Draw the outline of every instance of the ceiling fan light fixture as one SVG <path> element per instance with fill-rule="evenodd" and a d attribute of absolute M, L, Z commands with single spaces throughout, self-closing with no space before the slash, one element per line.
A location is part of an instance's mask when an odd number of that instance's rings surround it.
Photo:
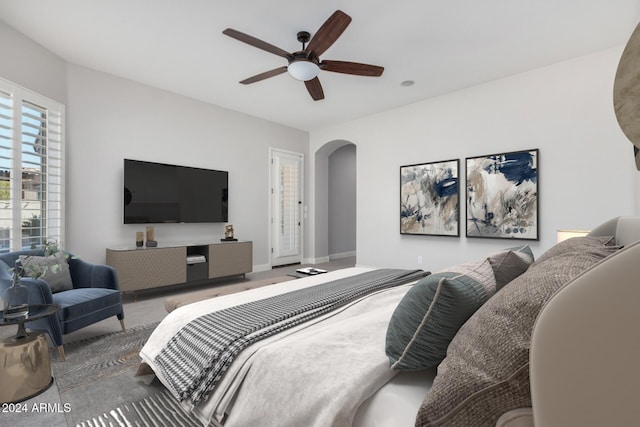
<path fill-rule="evenodd" d="M 319 74 L 320 70 L 317 64 L 311 61 L 304 59 L 299 59 L 301 60 L 296 60 L 290 63 L 287 68 L 288 73 L 294 78 L 301 81 L 308 81 L 313 79 Z"/>

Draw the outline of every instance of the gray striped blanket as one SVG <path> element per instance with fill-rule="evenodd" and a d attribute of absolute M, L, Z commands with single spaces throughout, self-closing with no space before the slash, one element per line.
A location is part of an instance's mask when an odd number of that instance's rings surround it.
<path fill-rule="evenodd" d="M 240 351 L 255 342 L 334 310 L 368 294 L 415 280 L 428 274 L 421 270 L 380 269 L 340 279 L 209 313 L 191 321 L 173 336 L 156 357 L 155 361 L 167 383 L 172 394 L 180 401 L 188 401 L 194 406 L 206 399 Z"/>

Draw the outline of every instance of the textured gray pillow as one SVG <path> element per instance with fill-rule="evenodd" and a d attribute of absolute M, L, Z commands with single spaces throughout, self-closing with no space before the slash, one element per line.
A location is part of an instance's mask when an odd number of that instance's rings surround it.
<path fill-rule="evenodd" d="M 426 277 L 417 282 L 406 294 L 396 308 L 389 322 L 386 338 L 386 353 L 391 363 L 392 370 L 420 370 L 438 365 L 446 355 L 448 345 L 464 322 L 495 292 L 496 286 L 490 263 L 485 259 L 484 261 L 460 265 Z"/>
<path fill-rule="evenodd" d="M 483 305 L 461 328 L 450 344 L 446 357 L 440 365 L 432 387 L 426 396 L 416 418 L 416 427 L 451 426 L 493 427 L 502 414 L 515 408 L 531 406 L 528 361 L 531 336 L 535 320 L 540 310 L 559 288 L 605 257 L 615 252 L 619 247 L 606 245 L 609 239 L 586 237 L 565 240 L 553 247 L 550 256 L 542 256 L 523 274 L 514 280 Z"/>
<path fill-rule="evenodd" d="M 51 289 L 52 293 L 68 290 L 73 288 L 68 264 L 62 251 L 59 251 L 54 254 L 47 257 L 39 256 L 30 256 L 20 255 L 19 259 L 23 267 L 25 275 L 30 276 L 29 265 L 40 271 L 46 269 L 45 274 L 39 278 L 45 280 Z"/>
<path fill-rule="evenodd" d="M 524 273 L 534 261 L 534 257 L 533 253 L 528 245 L 523 245 L 517 247 L 509 248 L 489 255 L 488 259 L 493 269 L 496 281 L 497 290 L 501 289 L 507 284 L 517 277 Z"/>

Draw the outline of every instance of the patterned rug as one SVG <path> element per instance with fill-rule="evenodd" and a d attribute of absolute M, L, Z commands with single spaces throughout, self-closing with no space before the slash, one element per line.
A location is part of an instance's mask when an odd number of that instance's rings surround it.
<path fill-rule="evenodd" d="M 142 359 L 138 355 L 140 350 L 158 323 L 128 329 L 124 332 L 118 332 L 65 344 L 66 362 L 58 362 L 56 349 L 51 350 L 53 375 L 60 395 L 61 403 L 71 409 L 65 415 L 69 426 L 187 426 L 201 425 L 198 421 L 185 411 L 157 380 L 149 382 L 147 378 L 134 376 Z"/>
<path fill-rule="evenodd" d="M 52 366 L 54 376 L 59 392 L 63 393 L 79 386 L 104 380 L 106 378 L 121 374 L 140 364 L 141 360 L 138 353 L 153 331 L 158 323 L 154 323 L 127 329 L 126 332 L 116 332 L 65 344 L 66 362 L 59 362 L 57 349 L 51 347 L 50 352 L 53 361 Z"/>
<path fill-rule="evenodd" d="M 76 421 L 69 424 L 78 427 L 128 426 L 165 427 L 194 427 L 203 425 L 196 418 L 182 408 L 173 396 L 167 391 L 163 390 L 135 402 L 127 403 L 122 403 L 105 412 L 97 413 L 85 419 Z"/>

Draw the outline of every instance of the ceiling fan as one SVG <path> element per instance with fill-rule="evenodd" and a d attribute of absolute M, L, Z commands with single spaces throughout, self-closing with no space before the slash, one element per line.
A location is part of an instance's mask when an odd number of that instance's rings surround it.
<path fill-rule="evenodd" d="M 359 63 L 343 61 L 320 60 L 320 56 L 340 37 L 352 20 L 350 16 L 337 9 L 324 23 L 311 39 L 309 32 L 303 31 L 297 32 L 297 39 L 302 45 L 302 50 L 290 53 L 271 44 L 231 28 L 224 29 L 223 34 L 258 48 L 287 59 L 289 65 L 276 68 L 256 75 L 239 82 L 243 84 L 251 84 L 287 72 L 296 79 L 303 81 L 311 97 L 316 101 L 324 99 L 323 88 L 317 76 L 321 70 L 353 75 L 379 77 L 383 72 L 385 67 Z"/>

